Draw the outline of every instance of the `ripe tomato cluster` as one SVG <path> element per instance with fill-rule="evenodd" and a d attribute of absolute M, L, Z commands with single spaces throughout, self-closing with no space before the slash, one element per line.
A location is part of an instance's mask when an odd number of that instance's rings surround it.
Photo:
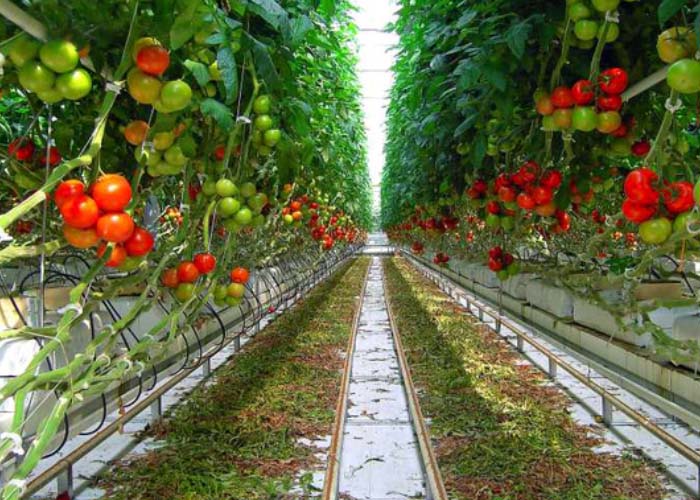
<path fill-rule="evenodd" d="M 323 250 L 331 250 L 337 241 L 346 241 L 350 243 L 354 242 L 358 236 L 357 230 L 349 224 L 345 215 L 342 211 L 335 212 L 329 207 L 311 199 L 308 195 L 304 195 L 290 201 L 281 211 L 284 222 L 289 225 L 301 226 L 305 220 L 313 240 L 321 242 Z"/>
<path fill-rule="evenodd" d="M 601 72 L 596 85 L 588 80 L 580 80 L 571 87 L 560 86 L 552 90 L 551 95 L 543 91 L 535 93 L 535 104 L 537 112 L 543 116 L 543 128 L 548 131 L 565 130 L 571 129 L 586 132 L 596 130 L 604 134 L 610 134 L 616 137 L 623 137 L 627 135 L 628 125 L 624 124 L 620 111 L 623 105 L 621 95 L 627 88 L 629 81 L 627 73 L 623 68 L 611 68 Z"/>
<path fill-rule="evenodd" d="M 447 265 L 450 260 L 450 257 L 446 254 L 442 252 L 439 252 L 434 256 L 433 261 L 434 264 L 442 266 Z"/>
<path fill-rule="evenodd" d="M 196 290 L 196 283 L 200 276 L 209 274 L 215 270 L 217 262 L 215 256 L 208 252 L 197 253 L 191 261 L 187 260 L 179 263 L 177 267 L 166 269 L 161 276 L 161 281 L 162 285 L 168 288 L 174 289 L 174 294 L 177 299 L 183 302 L 190 299 L 194 294 Z"/>
<path fill-rule="evenodd" d="M 131 184 L 123 176 L 116 174 L 106 174 L 97 179 L 86 194 L 86 187 L 80 180 L 68 180 L 59 184 L 54 194 L 54 200 L 64 221 L 63 234 L 67 242 L 75 248 L 85 249 L 99 245 L 96 253 L 100 258 L 107 250 L 109 243 L 113 244 L 110 256 L 106 263 L 107 267 L 118 267 L 125 263 L 127 257 L 139 258 L 145 256 L 153 249 L 154 239 L 150 232 L 136 225 L 131 215 L 124 211 L 132 198 Z"/>
<path fill-rule="evenodd" d="M 503 281 L 507 280 L 510 277 L 516 275 L 519 271 L 519 265 L 512 254 L 503 251 L 502 247 L 498 246 L 493 246 L 488 252 L 488 266 L 490 270 L 497 274 L 498 278 Z"/>
<path fill-rule="evenodd" d="M 625 200 L 622 205 L 622 212 L 627 220 L 639 226 L 639 236 L 644 243 L 655 245 L 664 243 L 671 235 L 673 231 L 685 231 L 687 225 L 693 217 L 691 211 L 696 203 L 694 195 L 694 187 L 689 181 L 680 181 L 660 183 L 658 174 L 645 166 L 631 171 L 627 176 L 624 183 Z"/>

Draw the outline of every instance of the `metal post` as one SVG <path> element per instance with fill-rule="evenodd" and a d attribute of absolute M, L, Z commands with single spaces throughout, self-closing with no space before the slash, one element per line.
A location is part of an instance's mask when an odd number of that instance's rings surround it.
<path fill-rule="evenodd" d="M 66 468 L 56 477 L 57 483 L 57 492 L 60 494 L 66 492 L 69 498 L 73 498 L 74 492 L 73 469 L 72 464 L 68 464 Z"/>
<path fill-rule="evenodd" d="M 517 344 L 516 348 L 518 352 L 523 353 L 524 351 L 524 341 L 522 335 L 517 334 Z"/>
<path fill-rule="evenodd" d="M 549 357 L 548 360 L 548 373 L 549 375 L 552 379 L 556 378 L 557 374 L 557 364 L 555 360 L 551 357 Z"/>
<path fill-rule="evenodd" d="M 501 320 L 500 316 L 495 319 L 495 329 L 496 333 L 500 334 L 501 332 Z"/>
<path fill-rule="evenodd" d="M 211 373 L 211 357 L 207 356 L 202 366 L 202 373 L 204 378 L 210 377 Z"/>
<path fill-rule="evenodd" d="M 476 306 L 478 307 L 478 318 L 480 322 L 483 322 L 484 318 L 484 314 L 483 310 L 480 306 Z"/>
<path fill-rule="evenodd" d="M 610 401 L 604 396 L 602 396 L 602 417 L 603 421 L 607 426 L 611 426 L 613 421 L 613 410 L 614 408 Z"/>
<path fill-rule="evenodd" d="M 155 423 L 159 421 L 162 417 L 162 396 L 158 396 L 150 405 L 151 419 L 151 423 Z"/>

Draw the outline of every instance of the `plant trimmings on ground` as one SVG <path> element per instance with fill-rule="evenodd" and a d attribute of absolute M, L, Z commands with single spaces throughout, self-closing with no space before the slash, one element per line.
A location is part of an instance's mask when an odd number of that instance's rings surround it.
<path fill-rule="evenodd" d="M 390 305 L 403 342 L 425 416 L 430 420 L 430 430 L 439 464 L 451 499 L 470 500 L 584 500 L 662 499 L 665 493 L 658 473 L 638 458 L 597 452 L 593 449 L 603 441 L 589 429 L 574 422 L 568 411 L 571 401 L 561 390 L 545 383 L 547 379 L 536 368 L 518 363 L 518 355 L 495 333 L 477 325 L 465 310 L 419 274 L 404 259 L 385 260 L 386 275 Z"/>
<path fill-rule="evenodd" d="M 295 487 L 308 488 L 310 474 L 304 472 L 319 468 L 314 456 L 319 450 L 308 444 L 311 440 L 330 435 L 340 388 L 343 364 L 342 354 L 349 341 L 353 316 L 357 308 L 368 263 L 368 259 L 360 259 L 344 268 L 295 307 L 267 327 L 227 364 L 217 370 L 212 384 L 199 387 L 161 424 L 150 432 L 160 446 L 144 455 L 131 456 L 117 464 L 102 480 L 102 486 L 110 492 L 105 498 L 117 499 L 238 500 L 304 498 L 306 493 L 289 493 Z"/>

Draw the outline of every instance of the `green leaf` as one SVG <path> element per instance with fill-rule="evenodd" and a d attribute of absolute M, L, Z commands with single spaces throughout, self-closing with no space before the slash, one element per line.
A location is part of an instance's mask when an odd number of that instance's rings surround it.
<path fill-rule="evenodd" d="M 467 117 L 455 130 L 453 136 L 456 138 L 460 136 L 465 132 L 473 127 L 476 122 L 479 116 L 478 114 L 474 113 Z"/>
<path fill-rule="evenodd" d="M 312 21 L 306 16 L 302 16 L 295 18 L 290 22 L 288 38 L 288 43 L 292 48 L 298 45 L 306 38 L 306 34 L 314 28 Z"/>
<path fill-rule="evenodd" d="M 193 0 L 188 3 L 186 7 L 176 18 L 170 30 L 170 50 L 176 50 L 184 45 L 192 38 L 199 28 L 199 23 L 194 22 L 196 12 L 202 3 L 201 0 Z"/>
<path fill-rule="evenodd" d="M 226 94 L 226 99 L 224 100 L 228 103 L 233 102 L 237 94 L 238 79 L 237 66 L 234 54 L 230 46 L 224 46 L 217 52 L 217 65 L 220 71 Z"/>
<path fill-rule="evenodd" d="M 183 63 L 186 68 L 192 73 L 195 79 L 200 86 L 205 86 L 211 79 L 207 66 L 199 62 L 193 61 L 189 59 Z"/>
<path fill-rule="evenodd" d="M 267 45 L 250 36 L 248 38 L 252 44 L 251 47 L 251 51 L 253 55 L 255 66 L 261 76 L 270 87 L 278 87 L 280 80 L 277 70 L 273 62 Z"/>
<path fill-rule="evenodd" d="M 681 8 L 687 4 L 689 0 L 663 0 L 658 8 L 658 16 L 659 22 L 662 26 L 664 24 L 681 10 Z"/>
<path fill-rule="evenodd" d="M 228 106 L 212 98 L 207 98 L 202 101 L 200 105 L 200 109 L 203 115 L 207 116 L 211 116 L 224 131 L 230 131 L 234 125 L 234 120 L 232 112 Z"/>
<path fill-rule="evenodd" d="M 335 15 L 336 9 L 335 0 L 321 0 L 318 8 L 319 12 L 327 18 L 331 18 Z"/>
<path fill-rule="evenodd" d="M 528 21 L 523 21 L 518 23 L 514 23 L 507 31 L 505 35 L 506 42 L 516 58 L 521 59 L 524 55 L 526 43 L 530 35 L 533 26 Z"/>
<path fill-rule="evenodd" d="M 282 31 L 288 24 L 288 16 L 285 10 L 274 0 L 249 0 L 248 10 L 249 10 L 263 19 L 274 28 L 278 31 Z"/>
<path fill-rule="evenodd" d="M 488 63 L 483 66 L 483 74 L 487 81 L 499 90 L 503 91 L 507 88 L 507 83 L 506 74 L 500 64 L 492 63 Z"/>

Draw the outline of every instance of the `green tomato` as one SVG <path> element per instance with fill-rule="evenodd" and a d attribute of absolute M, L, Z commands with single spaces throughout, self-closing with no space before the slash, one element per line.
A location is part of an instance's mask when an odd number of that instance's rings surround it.
<path fill-rule="evenodd" d="M 265 216 L 261 215 L 263 214 L 259 214 L 254 217 L 251 225 L 254 227 L 260 227 L 264 225 L 266 220 Z"/>
<path fill-rule="evenodd" d="M 227 286 L 225 285 L 217 285 L 214 290 L 214 294 L 213 294 L 215 299 L 221 300 L 225 299 L 228 295 Z"/>
<path fill-rule="evenodd" d="M 227 218 L 235 214 L 240 210 L 241 204 L 238 200 L 232 197 L 225 197 L 218 201 L 217 207 L 217 211 L 222 217 Z"/>
<path fill-rule="evenodd" d="M 228 296 L 225 300 L 226 304 L 227 305 L 231 307 L 235 307 L 240 305 L 242 301 L 242 298 Z"/>
<path fill-rule="evenodd" d="M 235 220 L 238 224 L 242 226 L 246 226 L 251 224 L 253 217 L 253 212 L 249 209 L 244 207 L 239 210 L 235 215 Z"/>
<path fill-rule="evenodd" d="M 232 233 L 236 233 L 240 231 L 241 229 L 241 225 L 233 218 L 229 218 L 224 221 L 224 228 L 228 231 Z"/>
<path fill-rule="evenodd" d="M 253 103 L 253 110 L 256 115 L 266 115 L 270 113 L 271 109 L 271 104 L 272 102 L 270 96 L 266 95 L 258 96 Z"/>
<path fill-rule="evenodd" d="M 689 211 L 678 215 L 673 222 L 673 232 L 678 233 L 685 233 L 689 225 L 697 226 L 698 220 L 698 216 L 691 211 Z"/>
<path fill-rule="evenodd" d="M 40 62 L 38 61 L 30 61 L 21 67 L 18 73 L 19 83 L 27 90 L 34 92 L 44 92 L 49 90 L 53 87 L 55 80 L 55 74 Z"/>
<path fill-rule="evenodd" d="M 587 7 L 585 3 L 581 1 L 569 4 L 569 15 L 570 19 L 574 22 L 585 19 L 589 18 L 592 14 L 591 10 Z"/>
<path fill-rule="evenodd" d="M 258 131 L 264 132 L 272 128 L 273 124 L 272 119 L 268 114 L 264 114 L 256 117 L 254 121 L 254 125 L 255 129 L 260 130 Z"/>
<path fill-rule="evenodd" d="M 240 191 L 241 195 L 245 198 L 249 198 L 255 195 L 256 193 L 256 189 L 255 185 L 251 182 L 247 182 L 242 184 Z"/>
<path fill-rule="evenodd" d="M 283 216 L 283 219 L 286 224 L 291 225 L 294 221 L 293 217 L 291 214 L 287 214 Z"/>
<path fill-rule="evenodd" d="M 519 273 L 520 269 L 519 263 L 517 262 L 513 262 L 509 265 L 508 265 L 506 269 L 509 275 L 509 276 L 513 276 Z"/>
<path fill-rule="evenodd" d="M 631 153 L 631 147 L 630 143 L 626 139 L 620 138 L 616 138 L 611 142 L 610 147 L 610 152 L 615 156 L 621 156 L 619 157 L 629 156 Z"/>
<path fill-rule="evenodd" d="M 54 104 L 60 102 L 63 98 L 63 94 L 57 89 L 54 87 L 48 90 L 37 92 L 37 97 L 47 104 Z"/>
<path fill-rule="evenodd" d="M 263 137 L 264 144 L 269 147 L 275 147 L 279 142 L 281 138 L 281 131 L 278 129 L 271 129 L 265 131 Z"/>
<path fill-rule="evenodd" d="M 496 273 L 498 278 L 500 281 L 504 281 L 508 279 L 510 276 L 507 270 L 506 269 L 502 269 Z"/>
<path fill-rule="evenodd" d="M 69 72 L 59 75 L 56 81 L 56 87 L 66 99 L 73 100 L 79 100 L 86 96 L 90 93 L 92 86 L 92 79 L 89 73 L 80 67 Z"/>
<path fill-rule="evenodd" d="M 175 165 L 165 161 L 163 161 L 158 164 L 158 170 L 164 175 L 178 175 L 184 171 L 184 165 Z"/>
<path fill-rule="evenodd" d="M 583 41 L 587 41 L 592 40 L 596 37 L 598 32 L 599 26 L 597 22 L 592 20 L 583 19 L 576 22 L 574 28 L 574 32 L 576 37 Z"/>
<path fill-rule="evenodd" d="M 180 283 L 175 290 L 174 294 L 177 300 L 184 302 L 188 300 L 193 297 L 195 290 L 195 285 L 191 283 Z"/>
<path fill-rule="evenodd" d="M 576 106 L 572 115 L 572 124 L 574 129 L 585 132 L 590 132 L 596 129 L 597 125 L 597 115 L 594 107 L 590 106 Z"/>
<path fill-rule="evenodd" d="M 486 217 L 485 222 L 487 227 L 491 228 L 492 229 L 497 229 L 501 227 L 501 220 L 499 216 L 498 215 L 489 213 Z"/>
<path fill-rule="evenodd" d="M 673 89 L 683 94 L 690 94 L 700 92 L 700 61 L 692 59 L 681 59 L 671 65 L 668 71 L 667 78 L 668 85 Z"/>
<path fill-rule="evenodd" d="M 224 178 L 220 178 L 216 183 L 215 187 L 217 195 L 221 197 L 231 197 L 236 195 L 239 191 L 237 186 L 232 180 Z"/>
<path fill-rule="evenodd" d="M 258 146 L 257 152 L 260 156 L 265 157 L 270 156 L 268 155 L 272 154 L 273 149 L 269 147 L 264 145 L 259 145 L 261 146 Z"/>
<path fill-rule="evenodd" d="M 617 9 L 620 3 L 620 0 L 590 0 L 594 8 L 595 9 L 600 12 L 604 12 L 613 11 Z"/>
<path fill-rule="evenodd" d="M 651 245 L 658 245 L 664 243 L 671 235 L 673 229 L 671 221 L 663 216 L 658 218 L 649 220 L 642 223 L 639 227 L 639 236 L 644 243 Z"/>
<path fill-rule="evenodd" d="M 181 80 L 175 80 L 166 83 L 161 89 L 160 98 L 161 103 L 168 109 L 172 111 L 179 111 L 185 108 L 190 104 L 192 97 L 192 89 L 187 83 Z"/>
<path fill-rule="evenodd" d="M 509 216 L 503 216 L 505 217 L 501 217 L 500 224 L 504 231 L 507 232 L 511 232 L 515 227 L 515 222 L 513 217 Z"/>
<path fill-rule="evenodd" d="M 244 285 L 239 283 L 231 283 L 227 288 L 227 295 L 230 297 L 243 298 L 246 290 Z"/>
<path fill-rule="evenodd" d="M 170 164 L 175 166 L 182 167 L 186 165 L 188 159 L 183 153 L 181 149 L 178 145 L 173 145 L 165 151 L 163 156 L 166 162 Z"/>
<path fill-rule="evenodd" d="M 210 179 L 207 179 L 202 185 L 202 192 L 207 196 L 211 197 L 217 194 L 216 184 L 218 184 L 216 182 Z"/>
<path fill-rule="evenodd" d="M 127 256 L 123 263 L 119 266 L 119 270 L 126 272 L 130 272 L 136 270 L 144 260 L 144 257 L 139 257 Z"/>
<path fill-rule="evenodd" d="M 26 34 L 23 34 L 13 41 L 8 49 L 7 55 L 16 67 L 20 68 L 36 57 L 40 49 L 40 43 Z"/>
<path fill-rule="evenodd" d="M 209 65 L 208 70 L 210 78 L 215 81 L 218 81 L 222 80 L 222 77 L 220 69 L 219 69 L 217 61 L 215 61 Z"/>
<path fill-rule="evenodd" d="M 263 193 L 258 193 L 248 199 L 247 203 L 250 208 L 256 213 L 260 213 L 268 201 L 268 197 Z"/>
<path fill-rule="evenodd" d="M 605 39 L 606 43 L 610 43 L 614 42 L 618 39 L 620 32 L 618 25 L 614 23 L 609 23 L 607 29 L 606 37 Z M 600 39 L 603 34 L 603 26 L 601 25 L 596 36 Z"/>
<path fill-rule="evenodd" d="M 551 115 L 547 115 L 549 116 L 543 116 L 542 119 L 542 130 L 547 131 L 551 132 L 559 130 L 558 126 L 557 126 L 553 116 Z"/>
<path fill-rule="evenodd" d="M 39 52 L 39 56 L 43 64 L 53 71 L 60 73 L 65 73 L 71 71 L 77 67 L 79 60 L 79 55 L 78 50 L 74 44 L 68 41 L 58 39 L 49 41 L 42 46 Z"/>

